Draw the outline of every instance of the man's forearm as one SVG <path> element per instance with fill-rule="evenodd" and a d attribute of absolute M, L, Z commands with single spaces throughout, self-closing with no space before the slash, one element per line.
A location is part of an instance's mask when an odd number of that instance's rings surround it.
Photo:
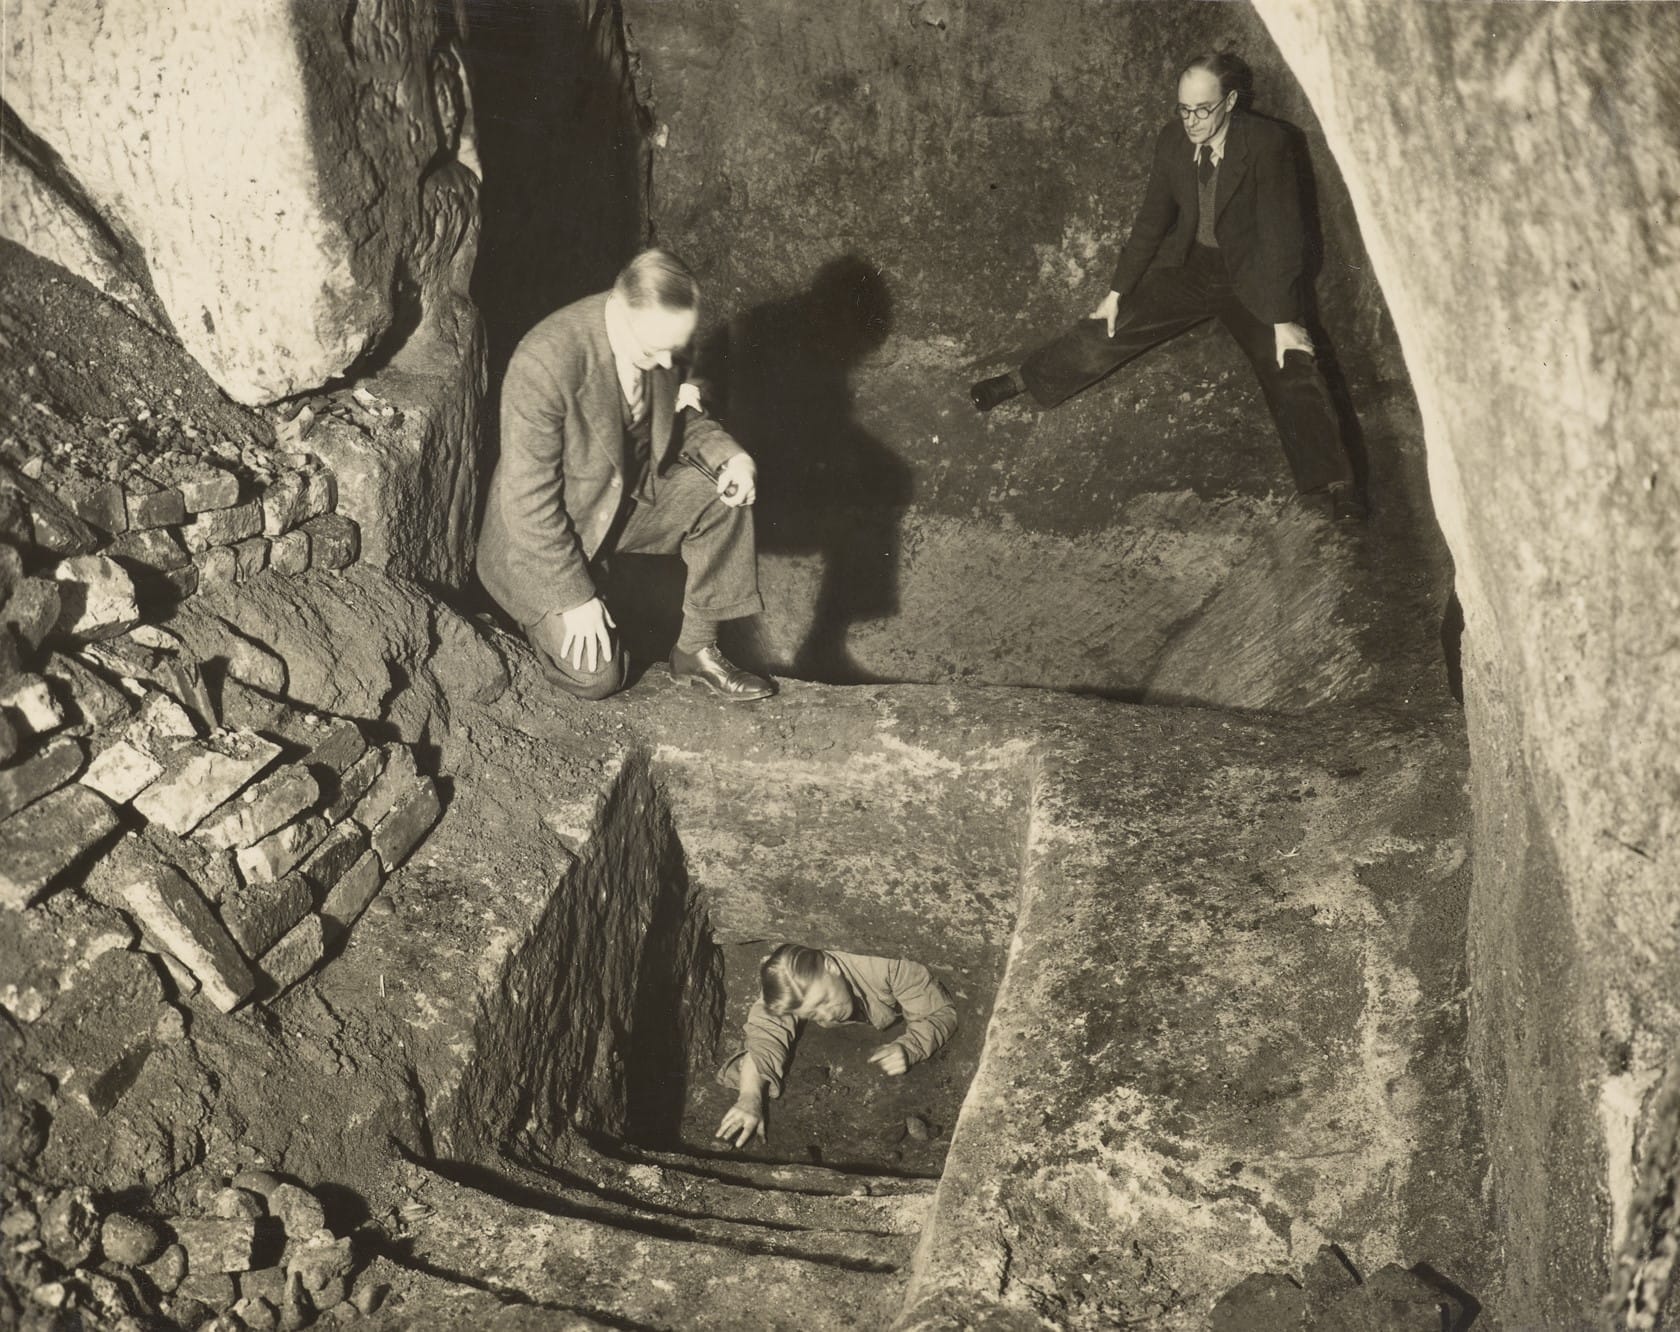
<path fill-rule="evenodd" d="M 764 1097 L 764 1080 L 750 1051 L 741 1058 L 738 1080 L 738 1101 L 762 1104 Z"/>
<path fill-rule="evenodd" d="M 745 452 L 742 447 L 717 420 L 708 416 L 700 416 L 691 419 L 685 427 L 685 448 L 715 471 L 732 457 Z"/>

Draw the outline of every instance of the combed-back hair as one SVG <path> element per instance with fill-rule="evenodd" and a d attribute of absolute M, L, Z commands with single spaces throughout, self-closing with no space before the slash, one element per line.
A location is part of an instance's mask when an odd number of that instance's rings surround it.
<path fill-rule="evenodd" d="M 827 954 L 822 950 L 785 942 L 763 959 L 760 969 L 762 998 L 767 1010 L 774 1015 L 786 1015 L 799 1007 L 806 991 L 827 969 Z"/>
<path fill-rule="evenodd" d="M 698 307 L 700 296 L 699 283 L 685 263 L 672 252 L 659 248 L 649 248 L 636 255 L 618 275 L 613 287 L 628 305 L 640 310 L 654 304 L 669 310 L 692 310 Z"/>
<path fill-rule="evenodd" d="M 1190 59 L 1180 72 L 1179 78 L 1193 70 L 1203 70 L 1214 75 L 1219 81 L 1222 99 L 1234 90 L 1246 95 L 1252 91 L 1253 76 L 1250 68 L 1244 60 L 1233 52 L 1204 52 Z"/>

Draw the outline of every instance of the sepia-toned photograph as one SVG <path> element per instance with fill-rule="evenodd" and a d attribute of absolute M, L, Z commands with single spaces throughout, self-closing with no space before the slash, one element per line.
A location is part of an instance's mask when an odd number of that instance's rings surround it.
<path fill-rule="evenodd" d="M 0 1332 L 381 1332 L 1647 1332 L 1680 1324 L 1680 47 L 1675 0 L 0 0 Z"/>

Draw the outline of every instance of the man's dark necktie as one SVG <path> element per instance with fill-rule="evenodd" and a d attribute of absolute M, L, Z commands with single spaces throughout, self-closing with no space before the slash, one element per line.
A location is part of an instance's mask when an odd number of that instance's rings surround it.
<path fill-rule="evenodd" d="M 1217 169 L 1214 163 L 1211 144 L 1199 145 L 1197 156 L 1198 198 L 1198 213 L 1196 229 L 1196 242 L 1204 247 L 1217 248 L 1214 225 L 1216 190 L 1215 182 Z"/>

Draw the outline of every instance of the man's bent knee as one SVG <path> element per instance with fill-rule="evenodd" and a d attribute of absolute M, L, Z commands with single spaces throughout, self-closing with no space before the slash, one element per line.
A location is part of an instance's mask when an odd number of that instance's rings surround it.
<path fill-rule="evenodd" d="M 594 670 L 574 664 L 556 651 L 560 636 L 547 621 L 525 627 L 527 639 L 534 652 L 544 676 L 552 683 L 574 697 L 588 701 L 599 701 L 623 689 L 629 676 L 623 645 L 614 636 L 612 656 L 597 661 Z"/>
<path fill-rule="evenodd" d="M 539 650 L 539 660 L 546 678 L 573 697 L 586 701 L 600 701 L 622 690 L 627 682 L 627 667 L 623 650 L 620 646 L 609 661 L 602 662 L 594 672 L 561 666 Z"/>

